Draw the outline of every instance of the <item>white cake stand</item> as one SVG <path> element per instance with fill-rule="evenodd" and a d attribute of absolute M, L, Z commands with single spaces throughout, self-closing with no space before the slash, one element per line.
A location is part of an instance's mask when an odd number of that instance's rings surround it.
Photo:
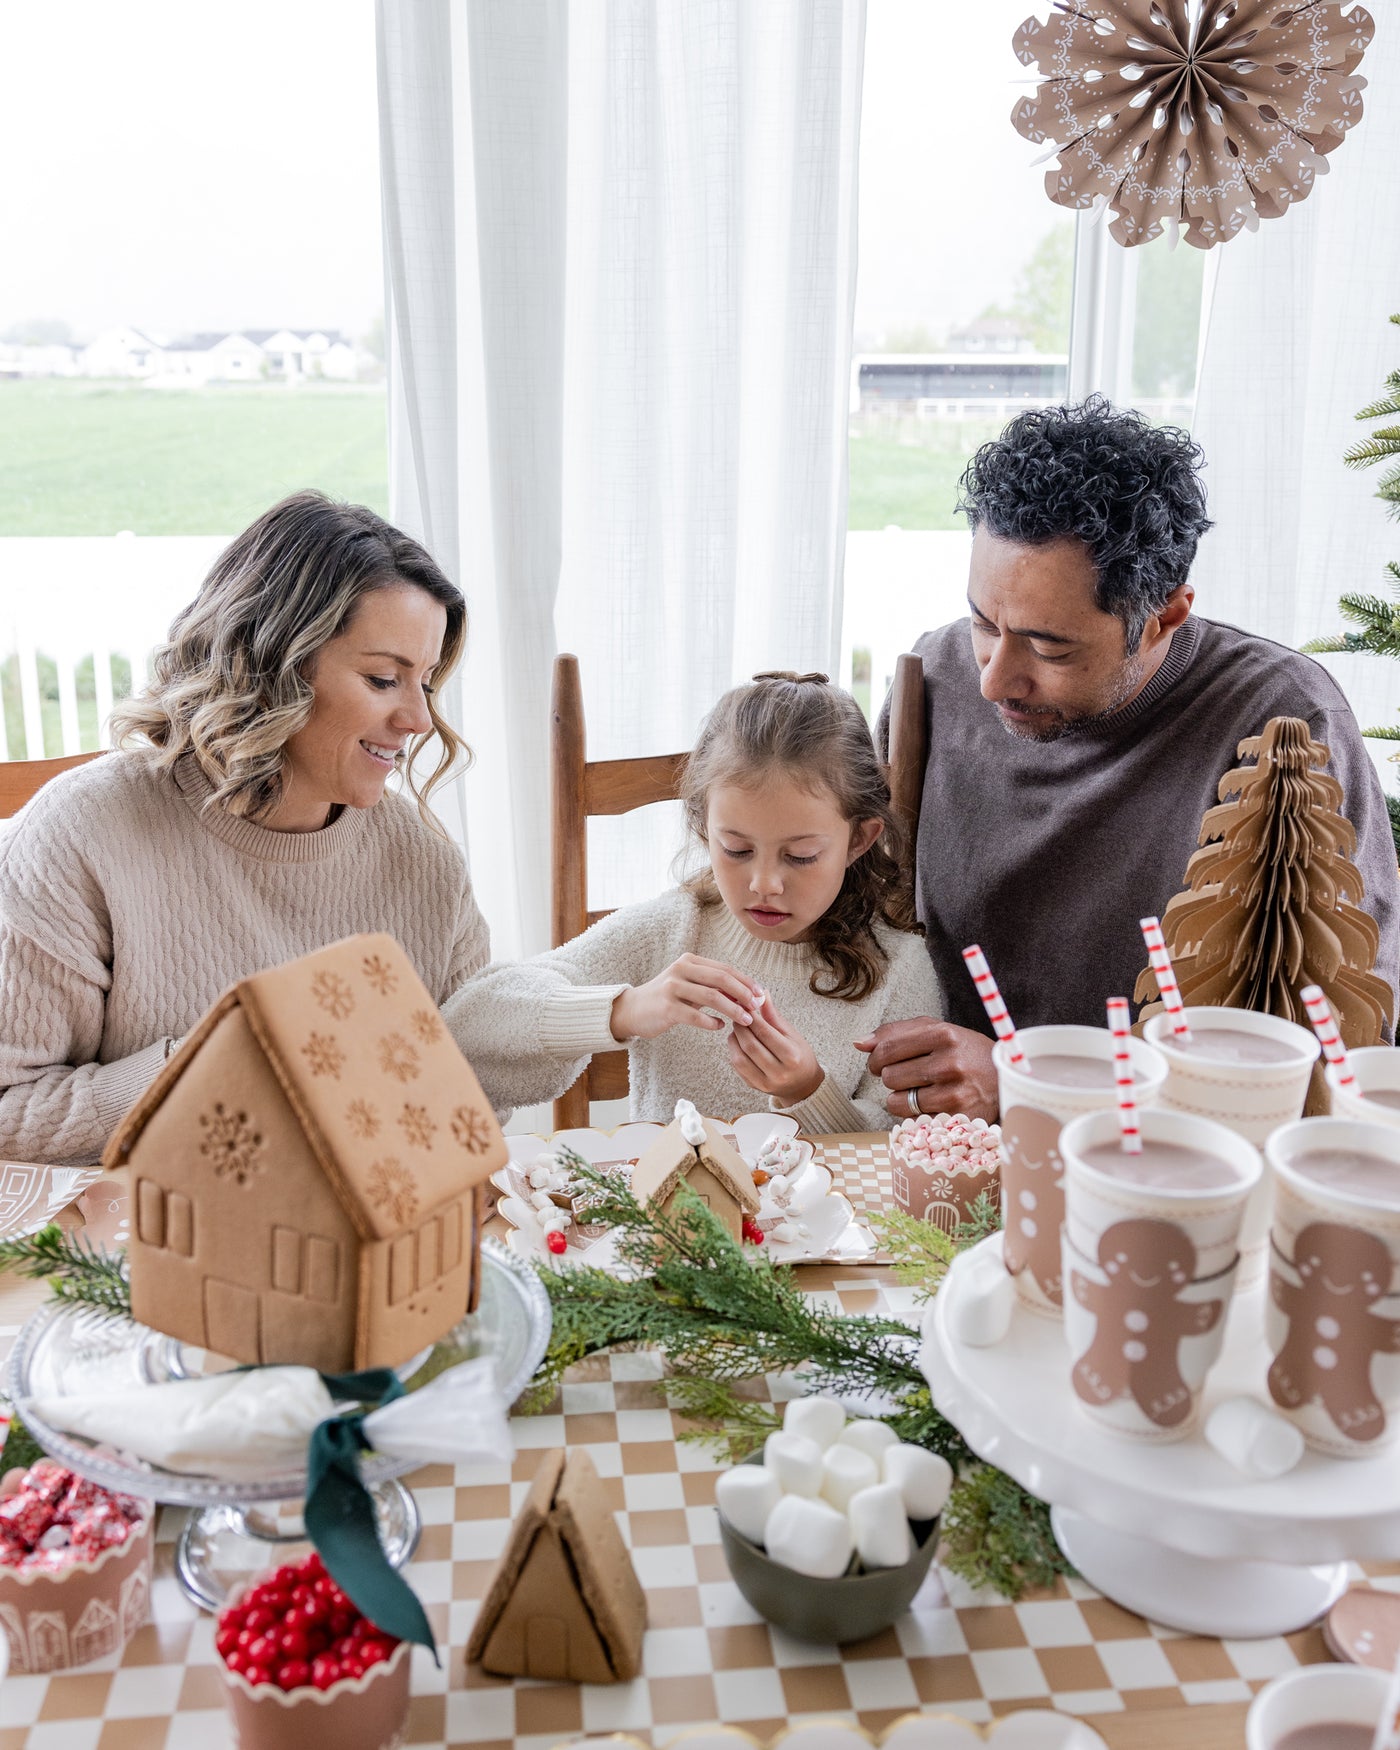
<path fill-rule="evenodd" d="M 300 1510 L 306 1481 L 304 1472 L 283 1472 L 237 1483 L 164 1470 L 50 1427 L 34 1410 L 29 1399 L 155 1384 L 208 1372 L 206 1354 L 125 1318 L 58 1301 L 28 1320 L 11 1351 L 5 1389 L 29 1430 L 46 1451 L 77 1474 L 121 1494 L 193 1508 L 176 1542 L 175 1567 L 182 1587 L 197 1605 L 214 1612 L 253 1574 L 309 1550 Z M 489 1353 L 507 1405 L 519 1396 L 544 1358 L 551 1329 L 551 1303 L 535 1272 L 493 1238 L 482 1246 L 482 1289 L 479 1307 L 441 1341 L 397 1371 L 411 1391 L 415 1375 Z M 375 1504 L 381 1542 L 393 1567 L 410 1561 L 420 1537 L 420 1514 L 411 1494 L 397 1478 L 417 1467 L 414 1462 L 369 1453 L 361 1459 L 361 1473 Z M 212 1357 L 215 1371 L 228 1365 Z"/>
<path fill-rule="evenodd" d="M 1071 1388 L 1063 1325 L 1017 1306 L 1009 1334 L 999 1345 L 977 1349 L 953 1338 L 950 1320 L 979 1252 L 1002 1245 L 998 1234 L 954 1262 L 924 1321 L 920 1361 L 937 1409 L 955 1425 L 973 1450 L 1052 1505 L 1052 1526 L 1062 1550 L 1087 1581 L 1125 1608 L 1175 1629 L 1225 1638 L 1250 1638 L 1290 1633 L 1318 1619 L 1345 1589 L 1348 1559 L 1400 1559 L 1400 1458 L 1394 1449 L 1374 1457 L 1342 1461 L 1308 1451 L 1294 1471 L 1270 1482 L 1246 1476 L 1210 1447 L 1199 1432 L 1165 1445 L 1141 1442 L 1103 1430 L 1082 1413 Z M 1247 1394 L 1267 1403 L 1265 1378 L 1270 1359 L 1263 1336 L 1266 1283 L 1231 1304 L 1222 1356 L 1206 1382 L 1202 1420 L 1221 1399 Z"/>

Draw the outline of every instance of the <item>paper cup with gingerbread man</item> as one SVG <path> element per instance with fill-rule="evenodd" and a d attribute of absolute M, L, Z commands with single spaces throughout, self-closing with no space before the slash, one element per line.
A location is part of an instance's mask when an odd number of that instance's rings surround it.
<path fill-rule="evenodd" d="M 1275 1185 L 1266 1329 L 1271 1356 L 1266 1385 L 1274 1404 L 1298 1426 L 1311 1448 L 1337 1457 L 1366 1457 L 1383 1450 L 1400 1438 L 1400 1131 L 1385 1124 L 1336 1117 L 1305 1119 L 1277 1130 L 1266 1145 Z"/>
<path fill-rule="evenodd" d="M 1125 1151 L 1117 1112 L 1091 1114 L 1072 1121 L 1063 1131 L 1066 1209 L 1062 1256 L 1066 1287 L 1064 1313 L 1072 1389 L 1081 1410 L 1098 1424 L 1138 1439 L 1163 1442 L 1184 1438 L 1198 1423 L 1203 1382 L 1220 1354 L 1238 1263 L 1238 1241 L 1247 1202 L 1264 1169 L 1258 1151 L 1221 1125 L 1194 1116 L 1157 1109 L 1139 1112 L 1141 1151 Z"/>
<path fill-rule="evenodd" d="M 1014 1279 L 1019 1303 L 1042 1316 L 1060 1317 L 1062 1300 L 1060 1232 L 1064 1219 L 1062 1126 L 1085 1113 L 1117 1111 L 1113 1039 L 1105 1029 L 1074 1025 L 1048 1025 L 1024 1029 L 1014 1036 L 1021 1061 L 1014 1061 L 1006 1040 L 994 1047 L 1001 1109 L 1001 1184 L 1005 1264 Z M 1156 1050 L 1134 1038 L 1128 1044 L 1138 1106 L 1155 1106 L 1167 1078 L 1167 1064 Z"/>

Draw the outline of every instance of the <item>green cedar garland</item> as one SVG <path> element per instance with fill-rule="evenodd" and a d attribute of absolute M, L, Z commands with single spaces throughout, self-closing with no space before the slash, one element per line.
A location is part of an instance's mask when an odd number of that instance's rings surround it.
<path fill-rule="evenodd" d="M 595 1196 L 589 1219 L 618 1229 L 619 1276 L 584 1265 L 540 1273 L 554 1309 L 552 1342 L 523 1408 L 540 1411 L 553 1400 L 564 1372 L 585 1357 L 615 1348 L 656 1347 L 667 1356 L 666 1394 L 671 1408 L 693 1424 L 680 1438 L 708 1443 L 733 1463 L 754 1452 L 781 1423 L 781 1410 L 753 1394 L 762 1375 L 800 1370 L 807 1391 L 871 1396 L 871 1413 L 887 1421 L 901 1438 L 942 1454 L 961 1474 L 945 1512 L 950 1568 L 974 1585 L 990 1585 L 1013 1599 L 1072 1570 L 1052 1539 L 1047 1508 L 1004 1474 L 979 1464 L 956 1430 L 936 1409 L 917 1362 L 915 1334 L 902 1321 L 832 1312 L 799 1291 L 789 1268 L 773 1264 L 760 1248 L 735 1244 L 721 1222 L 682 1184 L 666 1211 L 639 1204 L 618 1180 L 597 1175 L 577 1156 L 561 1150 L 575 1178 Z M 932 1294 L 956 1252 L 996 1231 L 1000 1217 L 993 1201 L 982 1197 L 953 1238 L 896 1210 L 874 1217 L 874 1225 L 899 1279 Z"/>
<path fill-rule="evenodd" d="M 54 1299 L 88 1305 L 114 1314 L 130 1317 L 130 1292 L 123 1258 L 92 1244 L 79 1229 L 70 1233 L 52 1222 L 34 1234 L 0 1241 L 0 1272 L 12 1270 L 27 1277 L 47 1279 Z"/>

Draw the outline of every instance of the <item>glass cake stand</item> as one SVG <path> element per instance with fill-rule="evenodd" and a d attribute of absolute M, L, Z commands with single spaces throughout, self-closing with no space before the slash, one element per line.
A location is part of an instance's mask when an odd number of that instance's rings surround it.
<path fill-rule="evenodd" d="M 1400 1559 L 1400 1470 L 1394 1447 L 1373 1457 L 1337 1460 L 1308 1450 L 1294 1470 L 1270 1481 L 1245 1475 L 1211 1447 L 1199 1431 L 1173 1443 L 1144 1443 L 1101 1428 L 1081 1413 L 1071 1388 L 1069 1359 L 1061 1322 L 1031 1314 L 1018 1304 L 1007 1337 L 992 1347 L 970 1347 L 952 1335 L 952 1311 L 969 1284 L 976 1252 L 1002 1244 L 997 1234 L 954 1261 L 924 1320 L 920 1362 L 937 1408 L 957 1427 L 973 1451 L 1050 1504 L 1057 1542 L 1085 1580 L 1125 1608 L 1169 1627 L 1222 1638 L 1254 1638 L 1289 1633 L 1317 1620 L 1346 1588 L 1348 1561 Z M 1265 1282 L 1232 1300 L 1222 1354 L 1206 1381 L 1201 1422 L 1221 1399 L 1247 1395 L 1266 1402 Z"/>
<path fill-rule="evenodd" d="M 78 1475 L 122 1494 L 192 1508 L 177 1542 L 175 1571 L 186 1593 L 205 1610 L 219 1610 L 236 1587 L 267 1566 L 294 1559 L 309 1548 L 301 1518 L 305 1471 L 287 1470 L 236 1482 L 170 1472 L 48 1426 L 28 1400 L 156 1384 L 226 1370 L 227 1362 L 127 1319 L 74 1305 L 50 1303 L 25 1324 L 10 1355 L 5 1388 L 23 1421 L 46 1451 Z M 441 1341 L 397 1370 L 407 1385 L 431 1363 L 431 1372 L 485 1354 L 491 1356 L 506 1404 L 518 1398 L 544 1357 L 552 1325 L 548 1296 L 533 1269 L 492 1238 L 482 1246 L 482 1288 L 479 1307 Z M 412 1495 L 397 1479 L 416 1467 L 415 1461 L 366 1453 L 361 1460 L 361 1472 L 375 1502 L 381 1540 L 395 1568 L 411 1559 L 420 1537 L 420 1516 Z"/>

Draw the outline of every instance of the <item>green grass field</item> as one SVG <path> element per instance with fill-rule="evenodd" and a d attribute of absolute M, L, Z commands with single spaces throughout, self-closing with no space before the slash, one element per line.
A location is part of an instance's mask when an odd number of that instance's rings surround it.
<path fill-rule="evenodd" d="M 83 380 L 0 381 L 0 536 L 110 535 L 126 529 L 142 535 L 233 534 L 283 495 L 309 485 L 387 513 L 386 413 L 382 386 L 249 384 L 173 390 Z M 853 436 L 850 449 L 849 528 L 956 529 L 957 480 L 970 453 L 1000 423 L 970 422 L 905 426 L 906 441 L 890 432 Z"/>
<path fill-rule="evenodd" d="M 959 479 L 971 453 L 982 442 L 998 433 L 1004 421 L 930 424 L 911 428 L 919 441 L 903 441 L 897 436 L 853 434 L 850 441 L 848 527 L 852 530 L 879 530 L 894 524 L 906 530 L 951 530 L 965 528 L 963 520 L 955 515 Z"/>
<path fill-rule="evenodd" d="M 310 485 L 387 513 L 386 410 L 382 385 L 224 385 L 192 390 L 158 390 L 117 383 L 77 380 L 0 381 L 0 536 L 110 535 L 126 529 L 141 535 L 233 534 L 287 493 Z"/>

